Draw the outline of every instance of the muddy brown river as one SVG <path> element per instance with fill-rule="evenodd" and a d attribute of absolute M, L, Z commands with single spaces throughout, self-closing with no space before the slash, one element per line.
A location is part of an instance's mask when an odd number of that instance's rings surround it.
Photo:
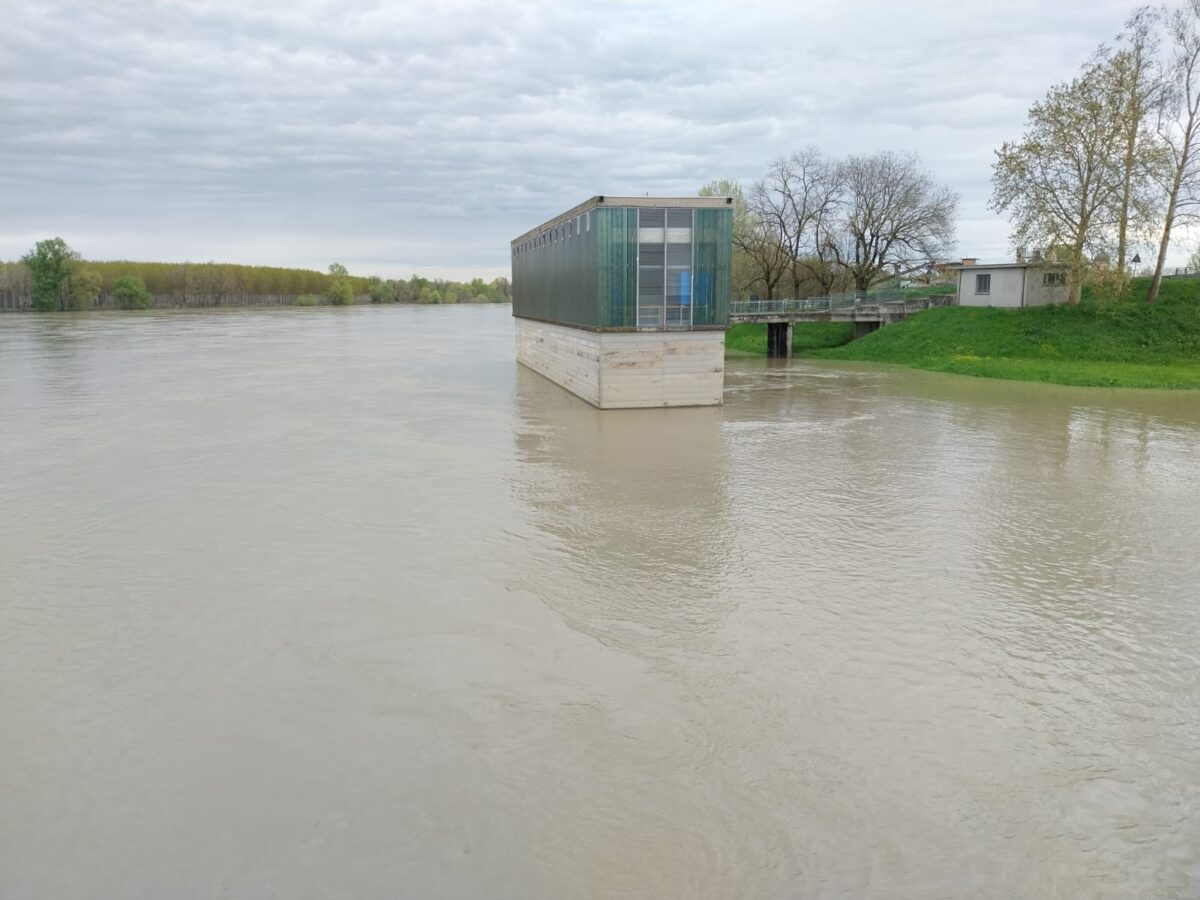
<path fill-rule="evenodd" d="M 510 308 L 357 308 L 0 317 L 0 896 L 8 900 L 218 898 L 1194 898 L 1200 895 L 1200 394 L 1108 391 L 977 380 L 888 368 L 731 358 L 723 408 L 599 412 L 514 362 Z"/>

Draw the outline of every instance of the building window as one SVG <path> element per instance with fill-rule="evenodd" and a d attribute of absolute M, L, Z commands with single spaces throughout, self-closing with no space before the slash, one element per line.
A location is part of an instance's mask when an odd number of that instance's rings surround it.
<path fill-rule="evenodd" d="M 1049 287 L 1062 286 L 1066 286 L 1066 273 L 1062 272 L 1048 272 L 1043 274 L 1043 286 Z"/>
<path fill-rule="evenodd" d="M 976 294 L 990 294 L 991 274 L 976 274 L 975 291 Z"/>
<path fill-rule="evenodd" d="M 692 209 L 642 209 L 638 213 L 638 310 L 637 323 L 639 327 L 687 326 L 691 324 L 692 286 Z"/>

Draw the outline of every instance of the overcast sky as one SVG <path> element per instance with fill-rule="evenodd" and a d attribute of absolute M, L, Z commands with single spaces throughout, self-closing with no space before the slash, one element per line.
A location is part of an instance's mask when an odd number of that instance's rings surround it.
<path fill-rule="evenodd" d="M 724 177 L 750 183 L 778 156 L 812 143 L 832 155 L 915 150 L 933 173 L 960 193 L 959 254 L 1006 259 L 1008 224 L 987 209 L 992 150 L 1020 135 L 1026 110 L 1053 82 L 1071 77 L 1096 45 L 1116 34 L 1134 3 L 1104 0 L 1025 2 L 873 2 L 802 0 L 778 3 L 441 2 L 87 0 L 82 2 L 0 2 L 0 259 L 14 259 L 44 237 L 59 235 L 88 258 L 235 262 L 322 268 L 337 259 L 357 274 L 481 276 L 508 274 L 510 238 L 595 194 L 693 195 L 708 180 Z"/>

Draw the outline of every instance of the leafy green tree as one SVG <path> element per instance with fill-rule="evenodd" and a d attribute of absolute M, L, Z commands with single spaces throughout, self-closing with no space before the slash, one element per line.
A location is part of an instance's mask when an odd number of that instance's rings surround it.
<path fill-rule="evenodd" d="M 341 277 L 347 277 L 349 274 L 345 266 L 339 263 L 335 262 L 329 265 L 328 270 L 330 275 L 336 278 Z"/>
<path fill-rule="evenodd" d="M 23 256 L 22 260 L 29 269 L 31 277 L 31 296 L 33 307 L 38 310 L 45 311 L 66 307 L 68 300 L 69 279 L 78 266 L 79 254 L 71 249 L 62 238 L 56 237 L 38 242 L 33 250 Z"/>
<path fill-rule="evenodd" d="M 355 294 L 349 279 L 345 277 L 334 277 L 330 284 L 327 292 L 327 296 L 331 304 L 341 306 L 353 304 Z"/>
<path fill-rule="evenodd" d="M 499 275 L 490 282 L 490 297 L 493 302 L 505 302 L 511 300 L 511 284 L 508 278 Z"/>
<path fill-rule="evenodd" d="M 1093 66 L 1072 82 L 1054 86 L 1044 100 L 1034 104 L 1029 111 L 1025 134 L 1019 142 L 1004 143 L 993 166 L 993 209 L 1010 215 L 1014 224 L 1014 242 L 1023 245 L 1061 244 L 1069 249 L 1069 303 L 1078 304 L 1088 257 L 1108 248 L 1112 228 L 1119 222 L 1123 179 L 1119 165 L 1126 135 L 1114 94 L 1103 72 Z"/>
<path fill-rule="evenodd" d="M 377 276 L 372 276 L 367 279 L 367 292 L 371 299 L 372 303 L 377 304 L 393 300 L 393 289 L 392 284 L 383 280 Z"/>
<path fill-rule="evenodd" d="M 102 286 L 102 279 L 99 273 L 93 268 L 87 267 L 78 270 L 70 276 L 68 284 L 68 296 L 70 308 L 78 310 L 90 309 L 100 293 Z"/>
<path fill-rule="evenodd" d="M 1165 110 L 1159 129 L 1168 157 L 1168 177 L 1163 180 L 1166 202 L 1153 279 L 1146 301 L 1154 303 L 1158 297 L 1173 228 L 1178 224 L 1195 224 L 1200 206 L 1200 0 L 1189 0 L 1172 14 L 1169 23 L 1172 52 L 1167 68 L 1169 83 L 1165 96 Z"/>
<path fill-rule="evenodd" d="M 119 300 L 122 307 L 128 309 L 147 309 L 151 306 L 152 297 L 143 280 L 139 277 L 131 275 L 124 275 L 117 278 L 114 283 L 112 293 Z"/>

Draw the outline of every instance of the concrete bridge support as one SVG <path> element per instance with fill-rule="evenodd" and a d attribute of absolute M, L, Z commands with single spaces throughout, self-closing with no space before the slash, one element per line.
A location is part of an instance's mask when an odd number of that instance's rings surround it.
<path fill-rule="evenodd" d="M 858 339 L 866 335 L 879 329 L 883 323 L 877 320 L 871 320 L 863 321 L 859 320 L 853 322 L 853 339 Z"/>
<path fill-rule="evenodd" d="M 767 356 L 774 358 L 792 358 L 792 348 L 794 324 L 791 320 L 786 322 L 767 323 Z"/>

